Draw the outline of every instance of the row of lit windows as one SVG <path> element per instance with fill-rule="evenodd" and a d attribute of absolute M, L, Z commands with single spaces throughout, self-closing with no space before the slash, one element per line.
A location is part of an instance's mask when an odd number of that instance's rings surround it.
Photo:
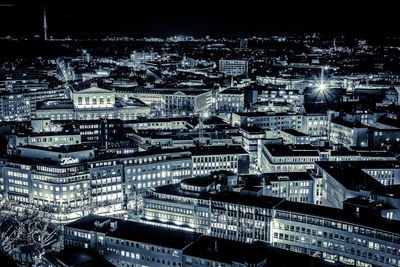
<path fill-rule="evenodd" d="M 217 156 L 218 157 L 214 156 L 209 155 L 211 156 L 193 157 L 193 163 L 208 162 L 224 161 L 225 162 L 230 161 L 230 162 L 238 160 L 236 155 L 229 156 L 231 155 Z"/>
<path fill-rule="evenodd" d="M 187 214 L 189 215 L 194 214 L 194 210 L 179 208 L 162 205 L 156 204 L 150 204 L 150 203 L 146 205 L 146 207 L 155 209 L 162 210 L 179 213 L 183 214 Z M 208 215 L 207 212 L 206 215 Z"/>
<path fill-rule="evenodd" d="M 97 128 L 95 129 L 99 128 L 99 125 L 97 124 L 94 124 L 90 125 L 80 125 L 79 128 L 82 129 L 92 129 Z"/>
<path fill-rule="evenodd" d="M 155 181 L 151 182 L 143 183 L 138 183 L 137 186 L 138 189 L 145 188 L 151 188 L 153 185 L 153 187 L 157 185 L 157 186 L 162 185 L 164 185 L 170 182 L 168 181 L 162 180 L 164 181 L 157 181 L 157 184 Z"/>
<path fill-rule="evenodd" d="M 121 182 L 121 176 L 117 176 L 119 177 L 106 178 L 98 179 L 93 179 L 92 181 L 92 185 L 99 185 L 103 184 L 104 185 L 113 183 L 117 183 Z"/>
<path fill-rule="evenodd" d="M 89 233 L 76 231 L 70 230 L 65 230 L 65 233 L 68 235 L 75 236 L 87 239 L 91 239 L 91 234 Z"/>
<path fill-rule="evenodd" d="M 390 262 L 394 263 L 397 262 L 397 259 L 385 257 L 379 252 L 375 253 L 360 249 L 356 249 L 345 245 L 340 243 L 331 242 L 327 241 L 323 241 L 308 237 L 274 232 L 274 239 L 286 240 L 287 241 L 299 243 L 310 244 L 313 246 L 334 250 L 339 252 L 339 251 L 374 260 L 388 263 Z M 372 244 L 372 246 L 368 246 L 369 249 L 374 249 L 379 251 L 379 245 L 377 247 Z"/>
<path fill-rule="evenodd" d="M 99 104 L 104 104 L 104 98 L 105 97 L 101 96 L 99 98 Z M 93 104 L 97 104 L 97 97 L 95 96 L 92 97 L 92 102 Z M 80 104 L 81 106 L 83 98 L 82 97 L 78 97 L 78 104 Z M 107 96 L 107 104 L 110 104 L 111 102 L 111 97 L 109 96 Z M 89 97 L 85 97 L 85 104 L 89 104 L 89 99 L 90 99 Z"/>
<path fill-rule="evenodd" d="M 89 180 L 89 179 L 88 175 L 76 176 L 72 176 L 67 178 L 61 177 L 54 177 L 42 175 L 33 174 L 32 177 L 33 180 L 37 180 L 47 182 L 54 183 L 52 184 L 67 183 L 76 182 L 85 180 Z"/>
<path fill-rule="evenodd" d="M 74 141 L 74 137 L 69 136 L 65 137 L 60 136 L 56 137 L 41 137 L 31 138 L 31 142 L 33 143 L 38 142 L 50 142 L 67 141 Z"/>
<path fill-rule="evenodd" d="M 86 183 L 73 185 L 61 187 L 57 186 L 47 185 L 48 184 L 43 185 L 39 183 L 40 184 L 34 183 L 33 182 L 33 187 L 36 188 L 42 189 L 43 187 L 45 190 L 49 190 L 51 191 L 55 190 L 57 192 L 61 191 L 65 192 L 68 190 L 70 190 L 71 191 L 76 189 L 77 190 L 81 189 L 83 186 L 83 188 L 87 188 L 88 184 Z"/>
<path fill-rule="evenodd" d="M 314 225 L 318 225 L 334 229 L 346 231 L 363 235 L 370 236 L 380 239 L 397 243 L 400 243 L 400 236 L 387 233 L 368 228 L 362 227 L 358 225 L 353 225 L 335 221 L 331 220 L 324 219 L 317 217 L 309 216 L 307 215 L 293 214 L 286 212 L 280 211 L 275 212 L 275 217 L 279 219 L 285 219 L 291 221 L 295 221 Z"/>
<path fill-rule="evenodd" d="M 75 166 L 74 167 L 60 168 L 51 167 L 43 166 L 39 166 L 41 165 L 37 166 L 37 170 L 49 173 L 65 174 L 66 173 L 75 173 L 79 171 L 79 168 Z"/>
<path fill-rule="evenodd" d="M 27 173 L 23 173 L 12 171 L 8 171 L 7 174 L 9 176 L 21 178 L 28 178 L 28 174 Z"/>
<path fill-rule="evenodd" d="M 167 220 L 172 221 L 176 224 L 182 224 L 184 223 L 191 224 L 193 223 L 193 219 L 191 216 L 190 218 L 188 217 L 180 216 L 171 214 L 161 213 L 157 212 L 157 213 L 149 211 L 146 211 L 146 216 L 158 218 L 161 220 Z"/>
<path fill-rule="evenodd" d="M 122 186 L 121 184 L 117 184 L 119 185 L 107 186 L 107 187 L 105 186 L 100 188 L 94 189 L 91 191 L 95 193 L 107 192 L 111 192 L 119 190 L 121 190 Z"/>
<path fill-rule="evenodd" d="M 195 168 L 199 167 L 199 168 L 203 167 L 207 168 L 208 167 L 219 167 L 220 165 L 222 166 L 231 167 L 231 165 L 234 166 L 238 165 L 237 164 L 237 162 L 206 162 L 203 162 L 199 163 L 195 163 L 193 164 L 193 168 Z"/>
<path fill-rule="evenodd" d="M 304 162 L 309 163 L 307 162 L 312 162 L 320 160 L 319 156 L 311 157 L 300 156 L 296 156 L 284 155 L 286 156 L 278 157 L 272 157 L 271 155 L 270 159 L 275 163 L 284 162 Z"/>
<path fill-rule="evenodd" d="M 28 182 L 27 181 L 23 181 L 19 180 L 10 179 L 7 181 L 11 184 L 21 185 L 24 186 L 28 186 Z"/>
<path fill-rule="evenodd" d="M 144 168 L 138 167 L 140 168 L 135 167 L 131 167 L 126 169 L 126 173 L 129 174 L 132 172 L 133 173 L 137 173 L 149 171 L 153 171 L 167 168 L 168 169 L 172 168 L 170 164 L 163 164 L 161 165 L 153 165 L 146 168 L 142 167 Z M 183 165 L 185 165 L 184 162 Z M 186 164 L 189 165 L 189 164 L 190 163 Z"/>
<path fill-rule="evenodd" d="M 318 230 L 297 226 L 276 222 L 275 221 L 274 226 L 275 230 L 276 229 L 284 230 L 290 232 L 294 232 L 298 233 L 311 235 L 326 238 L 330 240 L 336 240 L 365 247 L 372 249 L 378 250 L 396 255 L 400 255 L 400 248 L 398 249 L 390 246 L 386 246 L 377 242 L 369 241 L 355 237 L 345 236 L 339 234 L 335 234 Z M 302 239 L 305 238 L 303 234 Z"/>
<path fill-rule="evenodd" d="M 60 195 L 44 194 L 41 192 L 33 191 L 33 195 L 36 196 L 44 197 L 47 199 L 55 200 L 53 199 L 60 200 L 65 200 L 69 199 L 70 200 L 81 199 L 83 196 L 75 193 L 65 194 L 61 196 Z"/>
<path fill-rule="evenodd" d="M 238 164 L 236 163 L 238 162 L 234 162 L 231 164 L 230 162 L 226 163 L 221 163 L 220 165 L 217 161 L 217 165 L 216 163 L 215 166 L 210 163 L 211 164 L 198 164 L 195 166 L 193 166 L 193 168 L 194 170 L 199 169 L 207 170 L 220 169 L 237 169 Z"/>
<path fill-rule="evenodd" d="M 28 192 L 28 189 L 22 188 L 11 186 L 9 186 L 9 190 L 10 192 L 14 192 L 28 194 L 29 190 Z"/>
<path fill-rule="evenodd" d="M 167 172 L 163 171 L 160 173 L 161 172 L 149 174 L 145 175 L 147 174 L 142 175 L 132 176 L 132 181 L 136 181 L 136 178 L 139 181 L 148 179 L 163 178 L 169 177 L 171 176 L 171 172 L 169 171 Z"/>

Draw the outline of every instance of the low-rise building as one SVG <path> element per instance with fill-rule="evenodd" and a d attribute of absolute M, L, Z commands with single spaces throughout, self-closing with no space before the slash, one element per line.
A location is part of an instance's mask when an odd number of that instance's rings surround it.
<path fill-rule="evenodd" d="M 140 116 L 144 116 L 150 114 L 150 107 L 141 101 L 133 98 L 123 99 L 115 99 L 115 91 L 94 87 L 78 91 L 72 93 L 72 100 L 56 100 L 58 99 L 46 101 L 39 103 L 36 112 L 36 118 L 49 118 L 52 120 L 92 120 L 109 119 L 132 120 Z"/>
<path fill-rule="evenodd" d="M 247 174 L 249 170 L 249 155 L 242 147 L 237 145 L 231 146 L 205 146 L 190 148 L 192 155 L 192 168 L 194 176 L 204 176 L 208 175 L 212 172 L 216 171 L 223 170 L 231 171 L 237 174 Z"/>
<path fill-rule="evenodd" d="M 192 233 L 179 230 L 167 229 L 152 226 L 135 222 L 109 218 L 100 216 L 90 215 L 68 224 L 64 226 L 64 247 L 79 247 L 88 249 L 96 252 L 115 266 L 171 266 L 182 267 L 183 250 L 195 240 L 196 235 Z"/>

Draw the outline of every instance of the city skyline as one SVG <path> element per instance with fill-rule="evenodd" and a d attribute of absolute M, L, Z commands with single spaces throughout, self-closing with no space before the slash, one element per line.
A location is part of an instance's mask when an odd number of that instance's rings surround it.
<path fill-rule="evenodd" d="M 227 2 L 204 1 L 196 2 L 192 6 L 181 2 L 152 2 L 128 3 L 119 0 L 112 4 L 89 1 L 68 1 L 56 4 L 51 1 L 21 1 L 7 2 L 0 7 L 2 28 L 1 34 L 33 35 L 37 34 L 42 35 L 43 18 L 43 7 L 48 9 L 49 34 L 59 38 L 68 35 L 77 35 L 116 34 L 140 36 L 150 36 L 189 35 L 198 36 L 211 35 L 231 37 L 238 36 L 266 35 L 281 33 L 308 33 L 319 32 L 329 34 L 341 34 L 379 36 L 387 34 L 398 36 L 400 31 L 396 25 L 395 11 L 388 6 L 380 6 L 363 5 L 355 3 L 337 2 L 325 5 L 317 2 L 287 2 L 276 2 L 263 6 L 255 1 L 245 4 L 234 4 Z"/>
<path fill-rule="evenodd" d="M 0 259 L 2 266 L 37 267 L 111 266 L 126 267 L 267 267 L 310 266 L 400 267 L 400 31 L 397 25 L 397 9 L 391 5 L 347 2 L 257 2 L 199 1 L 195 2 L 115 1 L 10 1 L 0 3 Z"/>

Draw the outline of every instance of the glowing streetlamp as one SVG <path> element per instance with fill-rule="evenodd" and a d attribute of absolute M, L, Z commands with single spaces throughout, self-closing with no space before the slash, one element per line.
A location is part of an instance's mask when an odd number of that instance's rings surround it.
<path fill-rule="evenodd" d="M 321 73 L 319 78 L 320 79 L 316 81 L 316 86 L 314 90 L 314 96 L 318 98 L 324 98 L 328 97 L 329 94 L 328 89 L 329 89 L 324 77 L 324 72 L 329 69 L 329 66 L 324 66 L 322 67 L 321 68 Z"/>
<path fill-rule="evenodd" d="M 317 86 L 317 90 L 322 93 L 323 91 L 324 93 L 327 89 L 327 87 L 325 83 L 319 83 Z"/>

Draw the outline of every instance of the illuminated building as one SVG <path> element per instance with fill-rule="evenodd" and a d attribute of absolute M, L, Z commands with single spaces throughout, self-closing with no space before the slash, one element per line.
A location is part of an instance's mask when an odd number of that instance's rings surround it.
<path fill-rule="evenodd" d="M 237 174 L 248 173 L 249 167 L 249 154 L 240 146 L 235 145 L 233 146 L 206 146 L 191 148 L 189 149 L 192 151 L 193 171 L 193 176 L 199 176 L 208 175 L 212 172 L 222 170 L 231 171 Z"/>
<path fill-rule="evenodd" d="M 327 108 L 325 103 L 305 103 L 299 111 L 302 115 L 302 125 L 301 132 L 310 136 L 310 140 L 327 139 L 328 129 Z"/>
<path fill-rule="evenodd" d="M 239 176 L 246 181 L 246 186 L 253 184 L 255 190 L 260 189 L 263 195 L 284 198 L 291 201 L 305 203 L 316 204 L 314 200 L 315 189 L 316 181 L 308 172 L 289 172 L 285 173 L 265 173 L 258 175 L 245 175 Z"/>
<path fill-rule="evenodd" d="M 179 230 L 165 229 L 143 224 L 100 216 L 90 215 L 74 222 L 68 224 L 64 226 L 64 243 L 65 247 L 79 247 L 93 250 L 116 266 L 169 266 L 182 267 L 182 258 L 183 250 L 194 241 L 197 235 Z"/>
<path fill-rule="evenodd" d="M 284 129 L 280 131 L 279 130 L 279 134 L 283 139 L 285 144 L 310 144 L 310 137 L 307 135 L 294 129 Z"/>
<path fill-rule="evenodd" d="M 239 59 L 222 59 L 220 60 L 219 61 L 219 71 L 223 73 L 228 76 L 235 76 L 247 74 L 248 70 L 248 62 L 247 60 Z"/>
<path fill-rule="evenodd" d="M 192 156 L 190 152 L 180 149 L 157 149 L 159 150 L 140 152 L 136 153 L 132 156 L 127 157 L 120 159 L 120 160 L 124 167 L 125 179 L 125 190 L 128 195 L 137 190 L 143 191 L 157 186 L 181 182 L 181 180 L 192 176 Z"/>
<path fill-rule="evenodd" d="M 304 172 L 308 170 L 314 168 L 314 162 L 320 160 L 322 156 L 317 148 L 307 145 L 290 146 L 288 145 L 264 144 L 260 149 L 259 154 L 258 163 L 263 172 Z"/>
<path fill-rule="evenodd" d="M 234 89 L 226 89 L 217 93 L 217 108 L 216 106 L 218 112 L 237 112 L 242 111 L 246 108 L 249 108 L 252 103 L 256 102 L 257 97 L 256 95 L 256 91 L 254 91 L 250 88 L 240 90 Z"/>
<path fill-rule="evenodd" d="M 72 97 L 72 101 L 68 100 L 55 100 L 42 102 L 36 112 L 36 118 L 49 118 L 52 120 L 91 120 L 110 119 L 131 120 L 140 116 L 146 115 L 150 113 L 150 107 L 138 100 L 133 98 L 116 100 L 114 91 L 94 87 L 77 92 L 73 92 Z"/>
<path fill-rule="evenodd" d="M 302 128 L 302 115 L 298 114 L 278 113 L 272 112 L 237 112 L 232 114 L 232 126 L 258 127 L 262 129 L 295 129 L 300 131 Z"/>
<path fill-rule="evenodd" d="M 315 162 L 315 171 L 312 172 L 314 177 L 322 181 L 322 205 L 337 208 L 343 208 L 343 203 L 346 199 L 358 197 L 374 198 L 375 191 L 380 192 L 385 191 L 385 186 L 397 185 L 400 184 L 400 166 L 397 161 L 376 161 L 353 161 L 335 162 L 327 161 Z M 397 194 L 392 196 L 387 193 L 387 199 L 385 203 L 392 206 L 397 209 L 400 207 L 397 203 Z"/>
<path fill-rule="evenodd" d="M 287 201 L 281 198 L 249 195 L 244 192 L 216 191 L 211 182 L 198 184 L 194 187 L 185 187 L 185 180 L 179 185 L 171 185 L 159 187 L 152 191 L 150 196 L 144 198 L 144 208 L 143 221 L 150 224 L 193 231 L 207 235 L 225 239 L 248 243 L 261 241 L 282 249 L 304 254 L 323 259 L 327 261 L 358 266 L 390 265 L 397 266 L 400 260 L 400 235 L 398 231 L 399 223 L 378 217 L 370 213 L 366 216 L 360 216 L 350 211 L 297 202 Z"/>
<path fill-rule="evenodd" d="M 176 89 L 158 88 L 136 88 L 134 91 L 134 97 L 142 101 L 148 105 L 156 106 L 159 109 L 164 109 L 164 112 L 170 113 L 174 113 L 179 114 L 185 116 L 191 113 L 191 115 L 206 111 L 210 108 L 212 100 L 212 90 L 201 90 L 197 89 L 185 88 L 181 90 Z"/>

